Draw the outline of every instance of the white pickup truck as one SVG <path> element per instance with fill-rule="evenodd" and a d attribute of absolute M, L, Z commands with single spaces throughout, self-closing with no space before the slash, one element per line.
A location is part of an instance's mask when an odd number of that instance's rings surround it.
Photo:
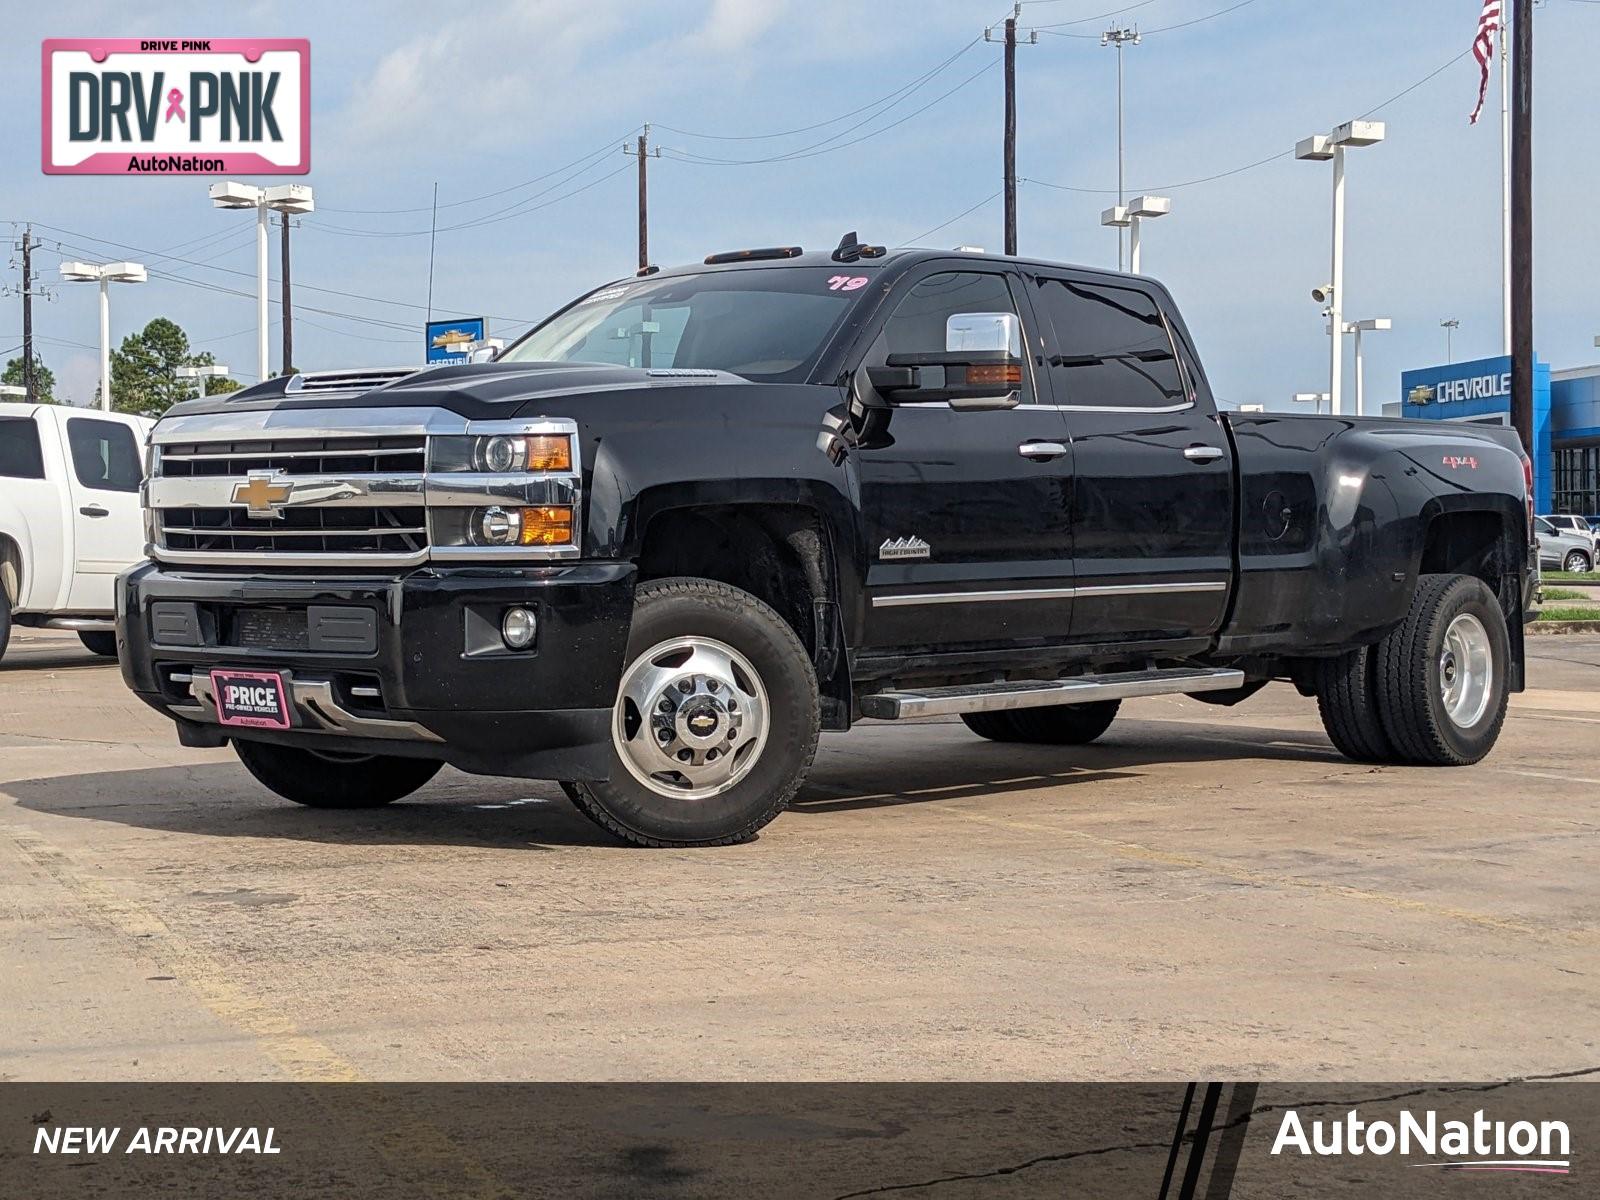
<path fill-rule="evenodd" d="M 146 418 L 54 405 L 0 403 L 0 657 L 4 652 L 12 625 L 75 629 L 86 647 L 97 654 L 115 657 L 114 581 L 117 574 L 143 557 L 145 540 L 140 501 L 144 441 L 153 422 Z"/>

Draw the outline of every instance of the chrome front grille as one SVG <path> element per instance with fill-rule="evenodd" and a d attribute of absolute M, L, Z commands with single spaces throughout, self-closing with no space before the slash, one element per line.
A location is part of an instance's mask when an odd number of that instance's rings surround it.
<path fill-rule="evenodd" d="M 571 506 L 578 513 L 581 493 L 576 423 L 565 418 L 472 422 L 444 409 L 326 408 L 219 412 L 163 419 L 153 430 L 151 472 L 144 491 L 150 557 L 185 566 L 264 567 L 328 571 L 415 566 L 431 560 L 462 561 L 550 560 L 577 556 L 577 545 L 489 546 L 460 544 L 462 528 L 475 528 L 475 514 L 492 506 Z M 462 470 L 447 460 L 430 463 L 430 439 L 502 433 L 562 433 L 572 438 L 572 467 L 568 471 L 501 474 Z"/>
<path fill-rule="evenodd" d="M 427 550 L 426 508 L 420 506 L 360 506 L 287 508 L 279 519 L 257 519 L 241 508 L 164 509 L 160 529 L 162 544 L 170 550 L 187 551 L 330 553 L 411 555 Z"/>
<path fill-rule="evenodd" d="M 389 473 L 422 474 L 426 466 L 426 439 L 421 437 L 353 437 L 349 438 L 291 438 L 250 441 L 220 441 L 164 444 L 161 451 L 161 472 L 164 477 L 237 476 L 263 470 L 290 476 L 313 476 L 334 473 L 382 474 Z"/>

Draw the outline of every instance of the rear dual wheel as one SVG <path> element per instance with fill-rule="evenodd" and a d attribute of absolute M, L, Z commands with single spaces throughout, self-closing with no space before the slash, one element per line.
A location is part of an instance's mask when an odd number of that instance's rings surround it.
<path fill-rule="evenodd" d="M 1427 765 L 1467 765 L 1481 760 L 1495 744 L 1503 725 L 1509 694 L 1510 642 L 1503 611 L 1484 581 L 1467 575 L 1422 575 L 1406 618 L 1375 646 L 1362 648 L 1320 665 L 1317 680 L 1319 707 L 1326 730 L 1337 748 L 1356 761 Z"/>

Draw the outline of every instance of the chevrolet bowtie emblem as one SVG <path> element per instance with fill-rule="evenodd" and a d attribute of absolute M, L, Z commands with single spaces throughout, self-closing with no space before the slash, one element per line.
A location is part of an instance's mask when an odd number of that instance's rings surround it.
<path fill-rule="evenodd" d="M 293 490 L 293 483 L 286 480 L 276 482 L 271 471 L 251 471 L 248 476 L 248 482 L 235 484 L 232 495 L 233 502 L 246 504 L 249 516 L 257 518 L 282 518 L 282 506 L 288 502 Z"/>

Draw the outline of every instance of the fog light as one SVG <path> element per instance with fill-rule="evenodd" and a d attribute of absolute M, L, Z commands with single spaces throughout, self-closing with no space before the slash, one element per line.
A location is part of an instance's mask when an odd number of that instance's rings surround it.
<path fill-rule="evenodd" d="M 514 650 L 523 650 L 533 643 L 537 630 L 537 617 L 531 609 L 516 607 L 506 611 L 503 617 L 501 630 L 503 640 L 508 647 Z"/>

